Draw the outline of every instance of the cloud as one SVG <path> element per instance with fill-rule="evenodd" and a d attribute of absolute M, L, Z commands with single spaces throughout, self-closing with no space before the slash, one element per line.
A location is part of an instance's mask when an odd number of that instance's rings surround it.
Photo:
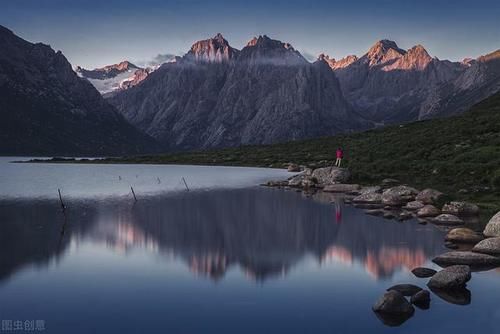
<path fill-rule="evenodd" d="M 172 54 L 159 54 L 149 60 L 137 61 L 137 64 L 142 67 L 155 67 L 167 62 L 169 62 L 175 59 L 176 55 Z"/>
<path fill-rule="evenodd" d="M 317 56 L 314 55 L 304 50 L 300 51 L 300 52 L 304 58 L 310 62 L 313 62 L 317 60 Z"/>

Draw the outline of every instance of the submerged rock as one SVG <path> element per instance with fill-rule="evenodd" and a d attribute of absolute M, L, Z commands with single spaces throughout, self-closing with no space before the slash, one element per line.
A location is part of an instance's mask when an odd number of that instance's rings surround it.
<path fill-rule="evenodd" d="M 445 195 L 441 192 L 437 190 L 428 188 L 423 190 L 417 194 L 416 199 L 416 200 L 421 202 L 425 204 L 434 204 L 432 205 L 439 203 L 443 199 Z"/>
<path fill-rule="evenodd" d="M 443 213 L 458 216 L 471 216 L 478 215 L 479 213 L 479 208 L 477 205 L 470 203 L 466 202 L 462 202 L 454 201 L 443 206 L 442 211 Z"/>
<path fill-rule="evenodd" d="M 312 177 L 316 179 L 318 183 L 324 185 L 328 185 L 338 183 L 345 183 L 349 180 L 351 175 L 349 171 L 345 168 L 331 167 L 326 167 L 322 168 L 318 168 L 312 171 Z"/>
<path fill-rule="evenodd" d="M 470 243 L 474 244 L 484 239 L 484 237 L 480 234 L 468 228 L 455 228 L 451 230 L 450 230 L 447 235 L 446 234 L 445 240 L 457 243 Z"/>
<path fill-rule="evenodd" d="M 432 219 L 432 223 L 440 225 L 463 225 L 464 221 L 458 217 L 454 215 L 450 214 L 440 214 Z"/>
<path fill-rule="evenodd" d="M 488 237 L 500 237 L 500 212 L 498 212 L 490 219 L 483 232 L 484 235 Z"/>
<path fill-rule="evenodd" d="M 440 210 L 434 206 L 432 205 L 425 205 L 425 206 L 418 210 L 417 212 L 417 216 L 420 217 L 424 218 L 427 217 L 434 217 L 439 215 L 440 214 Z"/>
<path fill-rule="evenodd" d="M 441 266 L 462 265 L 468 265 L 472 267 L 493 267 L 500 266 L 500 258 L 486 254 L 484 254 L 468 251 L 453 251 L 446 253 L 442 254 L 433 259 L 433 262 Z"/>
<path fill-rule="evenodd" d="M 414 309 L 412 305 L 408 301 L 400 292 L 395 290 L 392 290 L 387 292 L 374 304 L 372 308 L 374 312 L 397 315 L 411 315 L 414 313 Z"/>
<path fill-rule="evenodd" d="M 471 302 L 471 294 L 469 290 L 465 288 L 453 289 L 442 289 L 430 288 L 433 293 L 442 299 L 449 303 L 457 305 L 469 305 Z"/>
<path fill-rule="evenodd" d="M 496 256 L 500 256 L 500 237 L 495 237 L 493 238 L 488 238 L 481 241 L 472 248 L 472 251 L 475 252 L 486 254 L 494 255 Z"/>
<path fill-rule="evenodd" d="M 412 270 L 412 272 L 416 277 L 423 278 L 432 277 L 437 271 L 433 269 L 422 267 L 417 267 Z"/>
<path fill-rule="evenodd" d="M 387 289 L 387 291 L 397 291 L 401 293 L 402 295 L 407 296 L 411 296 L 422 290 L 422 288 L 412 284 L 397 284 Z"/>
<path fill-rule="evenodd" d="M 436 273 L 430 280 L 427 285 L 431 288 L 440 289 L 456 289 L 465 287 L 466 283 L 471 279 L 471 271 L 469 265 L 453 265 L 442 270 Z"/>
<path fill-rule="evenodd" d="M 325 192 L 344 193 L 358 192 L 361 188 L 361 186 L 357 184 L 331 184 L 333 185 L 328 185 L 323 188 L 324 193 Z"/>

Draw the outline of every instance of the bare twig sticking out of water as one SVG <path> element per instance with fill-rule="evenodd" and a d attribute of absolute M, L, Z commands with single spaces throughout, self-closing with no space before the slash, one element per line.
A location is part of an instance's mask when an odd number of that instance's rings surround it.
<path fill-rule="evenodd" d="M 132 186 L 131 185 L 131 189 L 135 202 L 137 202 L 137 200 L 136 195 Z"/>
<path fill-rule="evenodd" d="M 59 198 L 62 211 L 65 212 L 66 206 L 63 201 L 60 189 L 58 189 Z"/>
<path fill-rule="evenodd" d="M 182 181 L 183 181 L 187 191 L 191 191 L 190 190 L 188 186 L 184 177 L 182 177 Z"/>

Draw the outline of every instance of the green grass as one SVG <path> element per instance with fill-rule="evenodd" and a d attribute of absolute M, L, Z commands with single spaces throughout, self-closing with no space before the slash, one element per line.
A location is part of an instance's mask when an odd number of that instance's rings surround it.
<path fill-rule="evenodd" d="M 432 187 L 445 192 L 457 199 L 472 201 L 492 211 L 500 209 L 500 94 L 496 94 L 460 116 L 451 118 L 422 121 L 404 125 L 387 127 L 354 134 L 264 146 L 252 146 L 208 151 L 124 158 L 112 158 L 105 161 L 109 163 L 199 164 L 204 165 L 256 166 L 269 167 L 283 167 L 290 162 L 315 167 L 331 165 L 334 159 L 336 147 L 342 147 L 346 155 L 346 165 L 353 173 L 353 181 L 365 184 L 375 184 L 385 178 L 395 178 L 419 188 Z"/>

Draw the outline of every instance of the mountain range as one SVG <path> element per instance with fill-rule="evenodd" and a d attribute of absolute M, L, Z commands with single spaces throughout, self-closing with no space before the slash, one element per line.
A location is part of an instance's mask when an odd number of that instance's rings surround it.
<path fill-rule="evenodd" d="M 73 70 L 63 55 L 42 44 L 32 44 L 17 37 L 5 27 L 0 32 L 0 88 L 2 111 L 8 121 L 6 129 L 24 129 L 10 133 L 8 139 L 27 153 L 35 135 L 23 138 L 20 134 L 52 128 L 41 136 L 61 137 L 67 145 L 68 127 L 73 126 L 71 133 L 104 133 L 102 126 L 111 122 L 105 115 L 112 115 L 115 137 L 92 136 L 92 143 L 102 143 L 100 149 L 94 152 L 91 144 L 84 151 L 89 153 L 111 151 L 139 153 L 160 148 L 165 151 L 194 150 L 234 146 L 267 144 L 353 132 L 390 124 L 405 123 L 424 119 L 449 116 L 460 113 L 500 90 L 500 50 L 478 58 L 455 62 L 432 57 L 422 45 L 405 50 L 390 40 L 379 40 L 362 56 L 351 55 L 337 61 L 322 53 L 315 62 L 308 62 L 291 44 L 272 39 L 265 35 L 253 38 L 240 50 L 233 48 L 221 34 L 195 43 L 184 56 L 163 58 L 164 63 L 158 66 L 140 67 L 128 61 L 92 70 L 77 67 Z M 82 115 L 106 119 L 94 119 L 91 127 L 73 119 Z M 51 148 L 40 152 L 56 152 L 62 148 L 54 141 Z M 33 57 L 35 49 L 44 49 L 44 57 Z M 81 152 L 82 146 L 61 150 L 67 152 Z M 134 134 L 121 139 L 121 131 Z M 33 145 L 32 153 L 40 151 L 40 145 Z M 17 117 L 28 112 L 31 117 Z M 3 151 L 14 144 L 8 144 Z"/>

